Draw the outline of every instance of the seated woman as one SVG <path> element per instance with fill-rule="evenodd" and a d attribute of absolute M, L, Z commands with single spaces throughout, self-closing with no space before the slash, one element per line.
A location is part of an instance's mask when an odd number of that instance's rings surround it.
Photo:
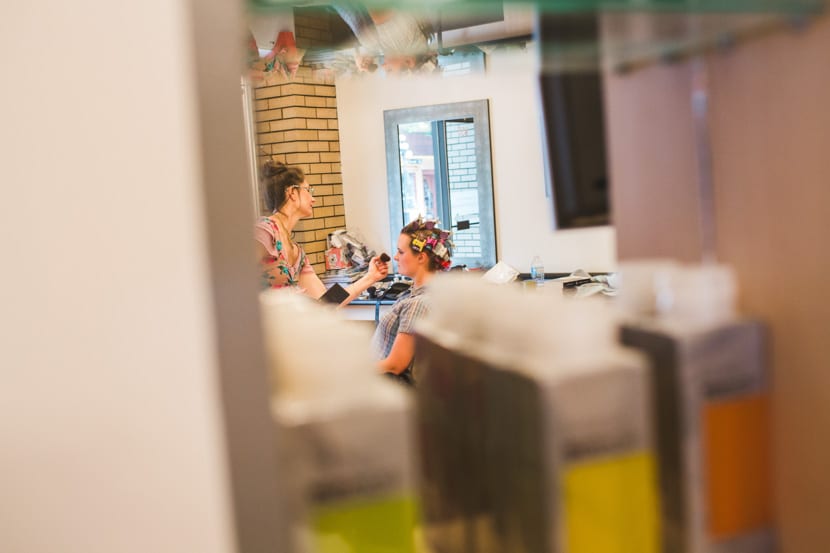
<path fill-rule="evenodd" d="M 408 293 L 400 297 L 391 310 L 379 322 L 373 338 L 373 345 L 380 360 L 379 367 L 382 372 L 409 384 L 415 384 L 415 379 L 412 370 L 415 351 L 415 339 L 413 333 L 413 324 L 429 309 L 426 295 L 428 283 L 438 271 L 449 269 L 452 252 L 451 233 L 438 227 L 437 221 L 419 219 L 406 225 L 400 233 L 394 258 L 397 262 L 400 273 L 413 279 L 413 286 Z"/>
<path fill-rule="evenodd" d="M 302 170 L 295 167 L 289 167 L 282 163 L 268 161 L 263 168 L 262 176 L 266 205 L 273 215 L 261 218 L 255 224 L 255 238 L 258 243 L 258 254 L 261 270 L 263 288 L 275 288 L 292 287 L 314 299 L 318 299 L 326 292 L 326 288 L 314 271 L 302 247 L 292 239 L 293 230 L 299 220 L 312 215 L 315 201 L 312 188 L 308 183 Z M 374 283 L 385 278 L 388 272 L 388 265 L 375 257 L 370 260 L 367 274 L 345 288 L 349 295 L 340 305 L 347 304 Z"/>

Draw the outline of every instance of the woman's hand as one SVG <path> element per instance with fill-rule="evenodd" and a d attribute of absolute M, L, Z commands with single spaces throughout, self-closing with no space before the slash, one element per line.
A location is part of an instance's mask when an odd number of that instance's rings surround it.
<path fill-rule="evenodd" d="M 380 257 L 376 256 L 371 258 L 366 274 L 345 288 L 349 295 L 340 305 L 340 307 L 347 305 L 370 286 L 376 282 L 385 278 L 388 274 L 389 268 L 387 262 L 380 261 Z M 326 291 L 324 287 L 322 291 L 319 295 Z"/>
<path fill-rule="evenodd" d="M 372 283 L 378 282 L 388 276 L 389 268 L 388 262 L 381 261 L 379 256 L 375 256 L 370 259 L 367 275 Z"/>

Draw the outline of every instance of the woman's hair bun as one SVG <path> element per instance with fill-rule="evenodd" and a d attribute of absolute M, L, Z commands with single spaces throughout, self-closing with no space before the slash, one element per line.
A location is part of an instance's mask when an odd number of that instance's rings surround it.
<path fill-rule="evenodd" d="M 274 211 L 278 209 L 286 202 L 288 190 L 303 183 L 305 177 L 301 168 L 289 166 L 282 162 L 269 159 L 263 165 L 260 171 L 260 183 L 264 191 L 264 197 L 268 211 Z"/>
<path fill-rule="evenodd" d="M 287 170 L 288 166 L 282 162 L 271 160 L 267 160 L 263 166 L 262 171 L 262 176 L 265 178 L 270 178 L 275 176 Z"/>

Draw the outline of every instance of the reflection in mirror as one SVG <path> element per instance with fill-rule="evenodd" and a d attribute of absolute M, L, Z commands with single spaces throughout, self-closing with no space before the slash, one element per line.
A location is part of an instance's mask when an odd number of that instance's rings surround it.
<path fill-rule="evenodd" d="M 439 219 L 449 225 L 454 234 L 453 240 L 455 245 L 454 262 L 472 267 L 489 267 L 495 263 L 496 253 L 487 101 L 479 101 L 386 111 L 387 164 L 390 205 L 390 227 L 395 230 L 420 216 Z"/>
<path fill-rule="evenodd" d="M 359 46 L 355 51 L 355 60 L 357 68 L 371 71 L 373 67 L 381 66 L 387 73 L 398 73 L 419 70 L 431 70 L 435 68 L 435 54 L 428 45 L 432 37 L 432 29 L 424 17 L 414 11 L 368 8 L 360 2 L 346 1 L 339 1 L 332 4 L 335 10 L 352 31 L 359 42 Z"/>
<path fill-rule="evenodd" d="M 273 4 L 267 0 L 252 0 L 258 7 L 249 11 L 249 66 L 254 77 L 260 80 L 274 74 L 295 78 L 299 64 L 329 69 L 339 76 L 365 75 L 373 73 L 388 75 L 431 74 L 456 73 L 458 65 L 463 62 L 471 70 L 482 70 L 483 52 L 476 47 L 486 42 L 488 49 L 506 40 L 526 40 L 530 38 L 532 26 L 532 10 L 531 6 L 488 2 L 480 5 L 473 11 L 451 3 L 440 7 L 388 6 L 351 0 L 334 0 L 324 3 L 292 7 Z"/>
<path fill-rule="evenodd" d="M 427 121 L 403 124 L 399 126 L 399 141 L 401 172 L 401 189 L 404 217 L 405 221 L 415 220 L 419 215 L 429 219 L 449 220 L 444 214 L 442 196 L 436 189 L 435 160 L 436 154 L 440 155 L 433 131 L 434 123 Z"/>
<path fill-rule="evenodd" d="M 324 272 L 325 234 L 346 224 L 344 188 L 359 196 L 369 184 L 353 183 L 351 176 L 341 175 L 338 121 L 346 111 L 372 117 L 385 108 L 442 103 L 471 97 L 449 91 L 466 88 L 466 82 L 484 82 L 481 97 L 489 97 L 497 114 L 506 106 L 512 106 L 509 121 L 520 121 L 528 113 L 534 114 L 524 127 L 535 128 L 541 111 L 539 81 L 525 80 L 522 106 L 513 106 L 506 96 L 516 87 L 508 70 L 523 78 L 537 69 L 532 61 L 537 42 L 528 42 L 531 29 L 514 4 L 507 3 L 496 13 L 482 21 L 477 14 L 456 14 L 454 19 L 430 6 L 422 10 L 434 32 L 426 45 L 439 53 L 439 69 L 430 75 L 414 74 L 403 77 L 416 87 L 429 82 L 430 94 L 402 95 L 401 101 L 377 101 L 383 90 L 396 88 L 395 79 L 382 79 L 386 72 L 381 66 L 352 80 L 334 62 L 347 50 L 352 64 L 354 48 L 362 46 L 339 12 L 332 5 L 293 7 L 290 24 L 279 21 L 254 35 L 264 37 L 262 46 L 275 52 L 280 34 L 291 32 L 295 36 L 297 49 L 306 52 L 296 72 L 273 70 L 254 85 L 255 154 L 260 165 L 268 158 L 303 167 L 319 189 L 314 219 L 298 232 L 298 241 L 307 248 L 317 272 Z M 371 212 L 370 228 L 385 237 L 388 228 L 400 227 L 421 212 L 440 218 L 460 236 L 467 232 L 469 266 L 486 266 L 495 262 L 496 241 L 491 215 L 489 223 L 481 206 L 493 203 L 492 189 L 475 186 L 466 189 L 441 183 L 449 179 L 441 153 L 454 126 L 468 124 L 469 112 L 433 118 L 429 117 L 406 120 L 385 143 L 395 147 L 395 176 L 400 204 L 388 221 L 371 210 L 360 210 L 350 224 L 363 224 L 359 217 Z M 583 133 L 574 126 L 569 141 L 560 140 L 547 129 L 549 142 L 542 147 L 548 159 L 527 158 L 538 171 L 562 149 L 562 160 L 587 163 L 599 172 L 599 165 L 590 162 L 590 154 L 604 160 L 602 135 Z M 603 179 L 585 172 L 590 188 L 577 190 L 571 195 L 584 205 L 607 206 Z M 561 213 L 557 220 L 558 228 L 603 224 L 602 214 L 574 214 L 569 224 Z M 544 181 L 535 171 L 525 183 L 533 194 L 544 190 Z M 546 107 L 546 122 L 571 121 Z M 550 203 L 557 209 L 573 203 L 550 193 Z M 553 179 L 557 195 L 561 184 L 569 183 L 564 172 Z M 348 92 L 367 84 L 367 94 L 351 98 Z M 471 134 L 482 134 L 478 117 L 472 117 Z M 505 246 L 523 242 L 509 233 L 503 236 Z M 401 134 L 405 135 L 403 142 L 413 146 L 410 154 L 401 149 Z M 476 155 L 475 164 L 490 163 L 488 148 L 485 159 Z M 362 97 L 377 106 L 374 110 L 360 104 Z M 426 123 L 424 130 L 406 127 L 411 123 Z M 601 98 L 599 86 L 593 88 L 590 98 Z M 374 157 L 380 152 L 366 148 L 356 148 Z M 538 135 L 533 133 L 531 146 L 538 145 Z M 345 109 L 338 97 L 345 90 Z M 347 128 L 354 124 L 349 116 L 345 118 Z M 578 93 L 578 101 L 590 96 Z"/>

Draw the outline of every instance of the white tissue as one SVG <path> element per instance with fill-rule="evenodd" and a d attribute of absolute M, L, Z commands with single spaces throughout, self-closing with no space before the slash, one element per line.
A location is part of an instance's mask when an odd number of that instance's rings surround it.
<path fill-rule="evenodd" d="M 481 277 L 484 281 L 496 284 L 502 284 L 514 281 L 519 274 L 519 271 L 502 261 L 499 261 Z"/>
<path fill-rule="evenodd" d="M 417 329 L 435 342 L 483 360 L 492 365 L 546 374 L 565 364 L 587 366 L 602 358 L 620 352 L 616 340 L 617 317 L 606 300 L 595 298 L 576 300 L 565 297 L 560 293 L 527 293 L 519 286 L 497 286 L 464 274 L 447 274 L 433 280 L 430 286 L 432 298 L 430 314 Z"/>

